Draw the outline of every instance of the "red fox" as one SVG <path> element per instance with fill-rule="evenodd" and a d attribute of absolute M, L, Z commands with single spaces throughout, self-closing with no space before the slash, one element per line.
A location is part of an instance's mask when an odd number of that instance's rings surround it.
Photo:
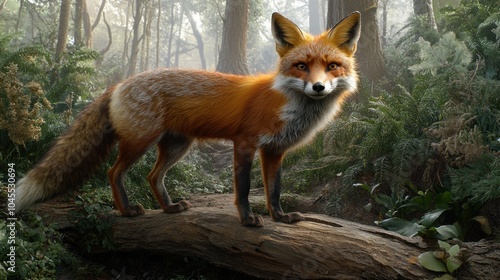
<path fill-rule="evenodd" d="M 290 223 L 304 219 L 300 213 L 284 213 L 280 205 L 280 182 L 281 164 L 286 152 L 307 142 L 335 116 L 345 99 L 357 89 L 357 76 L 354 55 L 360 34 L 360 13 L 354 12 L 341 21 L 332 29 L 316 37 L 304 32 L 291 21 L 276 12 L 272 16 L 272 32 L 280 59 L 277 69 L 272 74 L 249 76 L 241 76 L 197 70 L 158 69 L 138 74 L 112 87 L 85 108 L 71 127 L 57 141 L 40 162 L 17 183 L 16 196 L 16 210 L 21 210 L 33 204 L 70 188 L 81 185 L 107 156 L 114 145 L 118 142 L 118 158 L 108 174 L 116 206 L 123 216 L 134 216 L 144 214 L 144 208 L 140 205 L 130 205 L 124 187 L 124 179 L 128 170 L 147 150 L 156 145 L 158 154 L 156 163 L 147 178 L 154 194 L 164 212 L 179 212 L 191 207 L 189 201 L 172 202 L 164 185 L 164 178 L 168 170 L 186 154 L 195 139 L 226 139 L 234 142 L 234 184 L 235 200 L 241 224 L 248 226 L 263 226 L 263 218 L 253 214 L 249 205 L 250 173 L 255 152 L 259 149 L 268 210 L 274 221 Z"/>

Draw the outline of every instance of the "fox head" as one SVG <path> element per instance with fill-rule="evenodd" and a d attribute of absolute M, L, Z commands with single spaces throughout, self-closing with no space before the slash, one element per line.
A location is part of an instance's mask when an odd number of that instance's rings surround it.
<path fill-rule="evenodd" d="M 359 12 L 354 12 L 341 21 L 331 29 L 317 36 L 313 36 L 303 31 L 291 21 L 278 13 L 272 13 L 272 32 L 276 45 L 276 50 L 280 57 L 279 70 L 279 77 L 275 84 L 275 88 L 305 93 L 308 97 L 318 100 L 333 94 L 337 94 L 347 91 L 351 92 L 356 89 L 357 77 L 354 56 L 360 34 L 361 25 Z"/>

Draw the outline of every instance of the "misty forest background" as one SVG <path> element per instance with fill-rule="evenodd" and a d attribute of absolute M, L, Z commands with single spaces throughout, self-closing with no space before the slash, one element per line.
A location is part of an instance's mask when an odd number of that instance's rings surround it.
<path fill-rule="evenodd" d="M 293 208 L 297 194 L 314 197 L 320 204 L 320 212 L 382 227 L 410 236 L 419 235 L 429 238 L 445 239 L 441 226 L 451 229 L 454 237 L 466 241 L 498 237 L 491 233 L 499 225 L 500 176 L 500 2 L 496 0 L 461 1 L 457 0 L 376 0 L 354 1 L 332 0 L 212 0 L 208 1 L 142 0 L 72 0 L 0 0 L 0 160 L 3 166 L 0 181 L 6 183 L 7 163 L 15 163 L 18 179 L 38 161 L 84 106 L 108 87 L 133 74 L 159 67 L 197 68 L 245 75 L 273 71 L 277 60 L 270 28 L 271 12 L 278 11 L 312 34 L 318 34 L 354 10 L 362 12 L 362 34 L 356 55 L 361 76 L 359 92 L 347 102 L 341 115 L 308 145 L 289 154 L 284 162 L 283 179 L 285 207 Z M 188 198 L 199 193 L 232 193 L 232 174 L 231 149 L 229 145 L 209 143 L 199 145 L 169 172 L 165 182 L 174 198 Z M 62 237 L 35 214 L 26 214 L 20 225 L 20 237 L 24 243 L 18 254 L 21 270 L 15 277 L 56 275 L 59 267 L 72 263 L 75 271 L 81 265 L 61 243 Z M 88 217 L 97 217 L 97 212 L 111 211 L 113 203 L 105 172 L 114 163 L 114 154 L 76 197 L 78 203 L 93 206 L 86 209 Z M 127 183 L 132 200 L 150 208 L 159 208 L 145 179 L 155 161 L 154 148 L 129 171 Z M 254 166 L 253 187 L 262 188 L 258 160 Z M 96 239 L 82 242 L 89 252 Z M 7 192 L 2 188 L 2 202 Z M 110 272 L 97 269 L 96 274 Z"/>

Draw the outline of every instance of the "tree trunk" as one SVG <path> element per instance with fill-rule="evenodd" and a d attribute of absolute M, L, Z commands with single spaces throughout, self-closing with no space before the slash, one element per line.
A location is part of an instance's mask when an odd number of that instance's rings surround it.
<path fill-rule="evenodd" d="M 100 58 L 96 60 L 96 69 L 100 69 L 101 66 L 104 58 L 105 52 L 106 54 L 109 50 L 113 42 L 112 37 L 112 33 L 111 28 L 105 17 L 105 13 L 103 11 L 102 18 L 103 16 L 103 20 L 106 26 L 108 37 L 109 38 L 106 47 L 99 51 L 100 57 Z"/>
<path fill-rule="evenodd" d="M 69 21 L 70 18 L 71 0 L 62 0 L 60 14 L 59 22 L 58 39 L 56 47 L 55 56 L 55 60 L 58 64 L 61 60 L 61 54 L 65 51 L 68 37 Z"/>
<path fill-rule="evenodd" d="M 418 263 L 417 258 L 420 253 L 430 250 L 430 245 L 425 243 L 419 238 L 409 238 L 372 226 L 363 225 L 323 215 L 313 214 L 306 215 L 306 220 L 292 224 L 275 223 L 265 216 L 265 226 L 261 228 L 244 227 L 239 224 L 232 194 L 198 196 L 191 200 L 194 207 L 181 213 L 167 215 L 160 210 L 147 210 L 145 215 L 133 218 L 117 216 L 112 226 L 115 251 L 142 251 L 157 254 L 184 256 L 193 256 L 205 259 L 213 265 L 233 270 L 257 277 L 271 279 L 431 279 L 440 275 L 425 269 Z M 474 243 L 465 243 L 472 255 L 456 272 L 459 279 L 499 279 L 500 274 L 497 269 L 500 262 L 500 243 L 492 241 Z M 49 223 L 55 222 L 64 232 L 70 242 L 73 235 L 75 244 L 82 241 L 74 229 L 75 224 L 70 213 L 77 209 L 76 205 L 67 203 L 60 199 L 40 204 L 34 209 Z"/>
<path fill-rule="evenodd" d="M 7 1 L 8 0 L 2 0 L 2 3 L 0 5 L 0 12 L 2 12 L 4 8 Z"/>
<path fill-rule="evenodd" d="M 341 5 L 341 7 L 338 7 L 342 13 L 341 19 L 355 11 L 361 12 L 361 22 L 362 20 L 361 36 L 357 47 L 356 56 L 360 72 L 373 83 L 383 76 L 385 72 L 385 60 L 381 48 L 377 20 L 377 4 L 378 0 L 350 1 L 343 0 L 345 1 L 333 1 L 337 4 L 328 6 L 336 9 L 335 5 Z M 334 26 L 337 22 L 329 22 L 327 26 Z M 338 13 L 334 10 L 328 14 L 336 15 Z"/>
<path fill-rule="evenodd" d="M 82 31 L 83 22 L 83 18 L 84 0 L 76 0 L 75 8 L 74 27 L 74 44 L 77 46 L 81 44 L 82 44 L 83 40 Z"/>
<path fill-rule="evenodd" d="M 135 0 L 133 31 L 132 43 L 130 56 L 127 76 L 132 76 L 136 71 L 138 57 L 139 51 L 139 45 L 142 38 L 140 34 L 140 25 L 142 17 L 143 11 L 143 7 L 142 0 Z"/>
<path fill-rule="evenodd" d="M 191 14 L 189 7 L 183 7 L 184 10 L 193 32 L 193 34 L 197 42 L 197 47 L 200 59 L 201 64 L 201 68 L 205 70 L 207 69 L 205 56 L 204 53 L 204 44 L 202 36 L 198 29 L 196 25 L 196 23 L 192 15 Z"/>
<path fill-rule="evenodd" d="M 92 31 L 94 30 L 100 21 L 101 15 L 102 17 L 103 12 L 106 2 L 106 0 L 102 0 L 101 5 L 100 5 L 98 13 L 94 22 L 91 27 Z"/>
<path fill-rule="evenodd" d="M 180 50 L 182 42 L 181 38 L 182 34 L 182 26 L 184 14 L 183 8 L 179 9 L 179 23 L 178 32 L 176 42 L 176 48 L 174 54 L 174 60 L 173 64 L 175 68 L 178 68 L 179 66 L 179 62 Z"/>
<path fill-rule="evenodd" d="M 309 33 L 315 35 L 317 35 L 323 32 L 323 28 L 320 25 L 320 5 L 319 0 L 310 0 L 309 3 Z"/>
<path fill-rule="evenodd" d="M 433 4 L 432 0 L 413 0 L 413 2 L 414 12 L 415 16 L 423 16 L 427 18 L 427 26 L 432 28 L 437 31 L 438 30 L 434 14 L 433 5 Z"/>
<path fill-rule="evenodd" d="M 143 36 L 141 47 L 140 66 L 140 72 L 149 70 L 149 56 L 150 43 L 151 31 L 151 27 L 153 16 L 153 10 L 152 2 L 146 2 L 145 5 L 144 13 Z"/>
<path fill-rule="evenodd" d="M 90 16 L 88 12 L 88 8 L 86 2 L 86 0 L 83 0 L 83 18 L 84 34 L 84 38 L 83 42 L 86 47 L 90 49 L 94 48 L 93 47 L 93 42 L 92 29 L 93 31 L 90 21 Z"/>
<path fill-rule="evenodd" d="M 174 17 L 175 13 L 175 3 L 171 3 L 170 10 L 169 22 L 170 24 L 167 48 L 167 54 L 166 59 L 167 61 L 166 66 L 169 67 L 172 65 L 171 60 L 173 45 L 174 32 L 175 22 Z"/>
<path fill-rule="evenodd" d="M 216 70 L 220 72 L 230 73 L 234 74 L 247 75 L 249 72 L 246 57 L 247 34 L 248 26 L 248 18 L 249 0 L 226 0 L 226 4 L 223 27 L 223 33 L 219 58 Z"/>
<path fill-rule="evenodd" d="M 382 0 L 383 5 L 382 16 L 382 46 L 386 46 L 387 44 L 387 22 L 388 8 L 387 8 L 389 0 Z"/>
<path fill-rule="evenodd" d="M 345 14 L 343 10 L 342 1 L 343 0 L 328 0 L 327 21 L 327 29 L 330 29 L 334 27 L 336 23 L 337 23 L 342 19 Z"/>
<path fill-rule="evenodd" d="M 161 0 L 158 0 L 158 10 L 156 26 L 156 51 L 155 64 L 156 68 L 159 68 L 160 64 L 160 46 L 161 30 L 160 26 L 161 12 L 162 7 L 161 6 Z"/>

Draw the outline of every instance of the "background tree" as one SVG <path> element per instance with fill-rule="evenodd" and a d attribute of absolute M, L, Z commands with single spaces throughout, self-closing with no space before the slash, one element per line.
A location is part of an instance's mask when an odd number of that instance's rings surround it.
<path fill-rule="evenodd" d="M 320 7 L 320 1 L 318 0 L 310 0 L 309 3 L 309 33 L 314 34 L 312 35 L 317 35 L 324 31 L 324 28 L 320 25 L 320 21 L 321 15 L 320 17 L 321 12 Z"/>
<path fill-rule="evenodd" d="M 416 17 L 422 17 L 426 18 L 426 25 L 431 28 L 437 31 L 438 29 L 434 13 L 433 5 L 433 1 L 431 0 L 413 0 L 414 13 Z"/>
<path fill-rule="evenodd" d="M 334 10 L 328 12 L 329 16 L 327 26 L 334 26 L 338 21 L 354 11 L 360 11 L 362 16 L 362 23 L 361 36 L 357 48 L 356 56 L 360 72 L 371 81 L 376 81 L 385 74 L 385 62 L 381 47 L 377 18 L 378 0 L 355 1 L 341 0 L 329 0 L 329 4 L 328 8 Z M 338 15 L 340 15 L 340 19 L 336 19 Z M 337 20 L 334 22 L 330 21 L 332 20 Z"/>
<path fill-rule="evenodd" d="M 60 62 L 62 54 L 66 48 L 66 45 L 68 40 L 68 36 L 69 24 L 71 4 L 71 0 L 62 0 L 61 4 L 59 20 L 59 26 L 57 39 L 57 43 L 55 53 L 55 61 Z"/>
<path fill-rule="evenodd" d="M 133 34 L 132 38 L 130 56 L 128 64 L 128 69 L 127 76 L 132 76 L 136 71 L 137 64 L 139 52 L 139 45 L 143 37 L 140 33 L 140 24 L 143 16 L 144 8 L 144 1 L 148 0 L 135 0 L 133 5 L 134 9 L 133 20 Z"/>
<path fill-rule="evenodd" d="M 225 10 L 223 22 L 223 31 L 222 40 L 219 58 L 216 70 L 222 72 L 245 75 L 249 73 L 246 57 L 248 18 L 249 0 L 227 0 Z"/>

